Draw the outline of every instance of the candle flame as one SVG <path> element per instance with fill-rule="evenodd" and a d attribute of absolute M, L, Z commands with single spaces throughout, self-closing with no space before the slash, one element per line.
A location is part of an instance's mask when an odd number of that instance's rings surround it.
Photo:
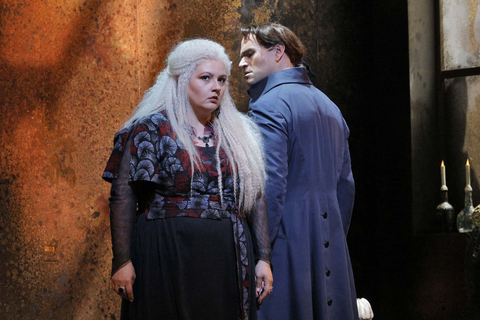
<path fill-rule="evenodd" d="M 444 161 L 442 159 L 441 167 L 444 167 Z"/>
<path fill-rule="evenodd" d="M 470 165 L 469 162 L 469 160 L 467 158 L 466 165 Z"/>

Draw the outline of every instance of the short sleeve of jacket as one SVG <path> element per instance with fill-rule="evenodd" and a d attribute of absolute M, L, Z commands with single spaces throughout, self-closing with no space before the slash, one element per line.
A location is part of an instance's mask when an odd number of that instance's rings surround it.
<path fill-rule="evenodd" d="M 130 162 L 129 182 L 135 182 L 140 181 L 153 182 L 161 185 L 165 183 L 165 178 L 169 171 L 177 170 L 182 164 L 178 156 L 179 146 L 173 133 L 170 123 L 163 113 L 156 113 L 140 119 L 129 128 L 125 128 L 115 134 L 113 151 L 108 161 L 102 177 L 106 181 L 110 182 L 118 177 L 119 168 L 125 147 L 129 149 L 131 157 Z"/>

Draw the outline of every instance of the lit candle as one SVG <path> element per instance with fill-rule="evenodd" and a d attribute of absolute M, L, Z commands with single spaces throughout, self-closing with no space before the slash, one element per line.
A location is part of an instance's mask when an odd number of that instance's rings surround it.
<path fill-rule="evenodd" d="M 441 182 L 442 186 L 446 186 L 446 176 L 444 162 L 442 159 L 441 168 Z"/>
<path fill-rule="evenodd" d="M 469 185 L 471 184 L 470 173 L 470 164 L 468 159 L 467 158 L 466 165 L 466 184 Z"/>

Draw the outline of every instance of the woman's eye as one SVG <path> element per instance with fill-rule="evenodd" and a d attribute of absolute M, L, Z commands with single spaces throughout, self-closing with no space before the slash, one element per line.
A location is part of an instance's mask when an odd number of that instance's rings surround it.
<path fill-rule="evenodd" d="M 221 83 L 225 83 L 227 79 L 225 78 L 220 78 L 219 81 Z"/>
<path fill-rule="evenodd" d="M 210 80 L 210 76 L 202 76 L 201 79 L 204 80 L 208 80 L 206 81 Z"/>

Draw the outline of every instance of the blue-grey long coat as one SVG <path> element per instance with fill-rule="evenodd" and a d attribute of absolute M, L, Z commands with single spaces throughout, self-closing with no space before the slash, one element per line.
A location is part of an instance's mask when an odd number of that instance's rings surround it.
<path fill-rule="evenodd" d="M 358 320 L 354 281 L 346 238 L 350 223 L 355 191 L 348 144 L 349 130 L 341 113 L 334 103 L 311 83 L 304 68 L 288 68 L 274 73 L 249 88 L 250 100 L 249 114 L 259 126 L 264 139 L 268 177 L 266 189 L 268 209 L 269 233 L 273 248 L 274 291 L 260 307 L 259 320 L 307 320 L 311 319 L 334 320 Z"/>

